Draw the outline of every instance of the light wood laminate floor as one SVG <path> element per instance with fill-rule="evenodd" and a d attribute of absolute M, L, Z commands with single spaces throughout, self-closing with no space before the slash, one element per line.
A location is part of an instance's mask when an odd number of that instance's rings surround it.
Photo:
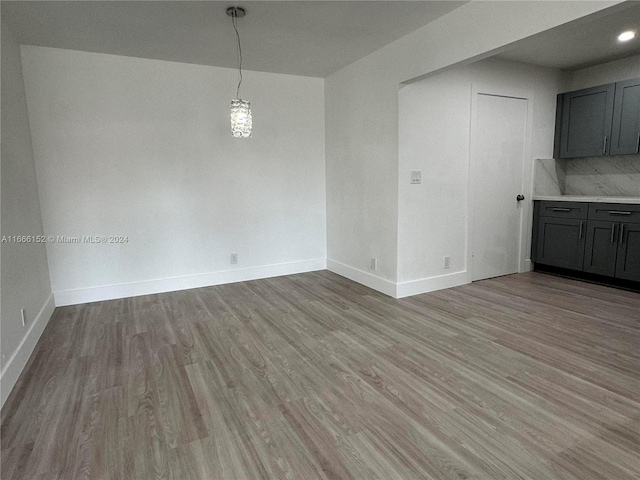
<path fill-rule="evenodd" d="M 578 479 L 640 479 L 640 294 L 534 273 L 507 276 L 396 301 L 326 271 L 193 290 L 58 308 L 2 412 L 2 479 L 301 479 Z"/>

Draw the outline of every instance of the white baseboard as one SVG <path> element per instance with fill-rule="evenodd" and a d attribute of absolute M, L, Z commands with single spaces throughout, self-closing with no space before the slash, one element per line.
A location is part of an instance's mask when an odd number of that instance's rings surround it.
<path fill-rule="evenodd" d="M 468 272 L 457 272 L 445 275 L 398 283 L 393 282 L 376 276 L 369 273 L 334 260 L 327 259 L 327 266 L 328 270 L 380 292 L 395 298 L 400 298 L 462 285 L 467 284 L 471 282 L 470 276 Z"/>
<path fill-rule="evenodd" d="M 64 306 L 92 302 L 190 289 L 259 279 L 326 269 L 326 258 L 303 261 L 237 269 L 217 272 L 136 282 L 60 291 L 54 292 L 56 306 Z"/>
<path fill-rule="evenodd" d="M 31 324 L 25 335 L 17 348 L 6 363 L 0 374 L 0 407 L 3 406 L 27 363 L 41 335 L 53 314 L 55 308 L 54 297 L 52 293 L 48 298 Z"/>
<path fill-rule="evenodd" d="M 398 283 L 396 287 L 396 298 L 401 298 L 458 286 L 470 283 L 471 280 L 468 272 L 464 271 L 439 276 Z"/>
<path fill-rule="evenodd" d="M 390 281 L 361 270 L 333 260 L 327 259 L 327 269 L 332 272 L 342 276 L 380 292 L 392 297 L 396 297 L 396 284 Z"/>
<path fill-rule="evenodd" d="M 531 259 L 526 259 L 524 262 L 524 268 L 523 272 L 528 272 L 533 270 L 533 263 Z"/>

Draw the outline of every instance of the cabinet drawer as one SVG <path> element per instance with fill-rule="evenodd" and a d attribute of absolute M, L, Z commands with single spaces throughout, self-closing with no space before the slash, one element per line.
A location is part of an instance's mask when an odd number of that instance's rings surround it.
<path fill-rule="evenodd" d="M 598 203 L 589 203 L 589 220 L 602 220 L 615 222 L 634 223 L 640 223 L 640 205 L 632 204 L 620 204 Z"/>
<path fill-rule="evenodd" d="M 539 215 L 542 217 L 567 218 L 578 219 L 587 219 L 588 203 L 576 202 L 552 201 L 540 201 Z"/>

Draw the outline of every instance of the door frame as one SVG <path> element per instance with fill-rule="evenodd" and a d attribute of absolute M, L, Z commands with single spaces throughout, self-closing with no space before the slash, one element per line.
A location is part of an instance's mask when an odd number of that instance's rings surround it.
<path fill-rule="evenodd" d="M 474 201 L 476 192 L 475 183 L 479 166 L 475 154 L 477 143 L 478 99 L 480 95 L 486 95 L 527 100 L 527 110 L 525 132 L 525 149 L 522 174 L 521 190 L 526 199 L 519 203 L 521 210 L 519 224 L 518 255 L 518 273 L 532 270 L 532 263 L 530 258 L 533 203 L 532 199 L 533 189 L 533 163 L 532 152 L 534 92 L 530 89 L 521 89 L 507 88 L 471 83 L 471 117 L 469 151 L 469 165 L 467 209 L 468 213 L 467 223 L 466 262 L 469 282 L 473 281 L 473 258 L 475 210 Z"/>

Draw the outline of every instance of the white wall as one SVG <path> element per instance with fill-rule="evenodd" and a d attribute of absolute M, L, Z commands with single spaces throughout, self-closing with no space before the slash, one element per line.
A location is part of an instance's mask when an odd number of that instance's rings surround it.
<path fill-rule="evenodd" d="M 473 1 L 337 72 L 325 80 L 325 102 L 327 180 L 328 268 L 390 294 L 395 294 L 398 277 L 398 219 L 403 213 L 398 202 L 398 84 L 456 64 L 488 57 L 516 41 L 595 12 L 619 2 L 485 2 Z M 376 256 L 380 262 L 378 271 L 369 270 L 371 256 Z"/>
<path fill-rule="evenodd" d="M 229 129 L 229 101 L 235 94 L 236 70 L 38 47 L 22 46 L 22 56 L 45 234 L 57 236 L 128 235 L 128 244 L 47 244 L 51 281 L 58 305 L 186 288 L 324 268 L 326 255 L 323 81 L 319 79 L 245 71 L 242 96 L 252 102 L 255 134 L 249 139 L 232 139 Z M 229 254 L 239 253 L 239 265 L 230 265 Z"/>
<path fill-rule="evenodd" d="M 1 28 L 1 95 L 2 109 L 1 158 L 1 237 L 42 235 L 43 231 L 25 96 L 19 46 L 4 22 Z M 1 253 L 1 279 L 0 283 L 1 313 L 0 329 L 2 333 L 0 342 L 1 360 L 1 399 L 0 406 L 4 404 L 53 312 L 54 306 L 49 277 L 45 246 L 41 243 L 20 244 L 3 242 L 0 247 Z M 23 328 L 20 309 L 25 308 L 27 324 Z"/>
<path fill-rule="evenodd" d="M 640 54 L 627 58 L 601 64 L 572 72 L 572 78 L 570 90 L 574 90 L 632 79 L 640 78 Z"/>
<path fill-rule="evenodd" d="M 524 232 L 530 232 L 531 226 L 532 169 L 534 159 L 552 156 L 555 116 L 556 96 L 566 85 L 566 75 L 562 71 L 495 59 L 489 59 L 471 65 L 455 68 L 403 87 L 399 93 L 399 210 L 398 242 L 398 269 L 399 295 L 441 288 L 470 281 L 467 253 L 469 219 L 470 141 L 472 117 L 472 88 L 489 88 L 491 92 L 528 97 L 532 113 L 532 135 L 523 193 L 528 201 L 524 202 Z M 422 185 L 411 185 L 409 181 L 411 170 L 422 170 Z M 442 258 L 446 255 L 451 257 L 450 270 L 443 269 Z M 530 236 L 525 234 L 524 252 L 530 252 Z"/>

